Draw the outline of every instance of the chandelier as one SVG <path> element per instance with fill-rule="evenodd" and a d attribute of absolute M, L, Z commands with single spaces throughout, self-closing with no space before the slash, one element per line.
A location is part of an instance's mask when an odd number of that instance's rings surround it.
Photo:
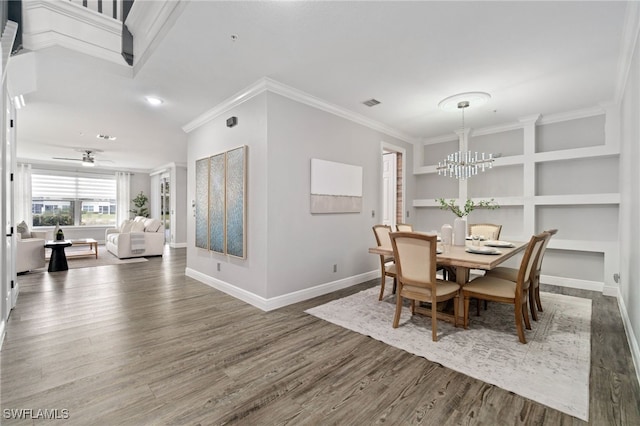
<path fill-rule="evenodd" d="M 469 107 L 473 102 L 474 106 L 484 104 L 490 98 L 489 94 L 482 92 L 470 92 L 463 93 L 446 98 L 439 103 L 439 107 L 444 110 L 452 110 L 456 107 L 462 111 L 462 131 L 460 135 L 460 150 L 450 154 L 442 161 L 438 162 L 437 170 L 439 175 L 451 177 L 458 179 L 464 180 L 488 169 L 492 168 L 492 164 L 494 160 L 492 152 L 488 154 L 469 151 L 467 147 L 468 133 L 465 129 L 464 110 Z"/>

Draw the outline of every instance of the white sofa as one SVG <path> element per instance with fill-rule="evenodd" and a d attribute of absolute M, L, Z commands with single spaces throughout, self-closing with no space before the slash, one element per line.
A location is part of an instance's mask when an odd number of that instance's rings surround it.
<path fill-rule="evenodd" d="M 46 231 L 29 231 L 28 227 L 23 222 L 17 227 L 18 231 L 16 234 L 17 238 L 16 249 L 16 272 L 21 273 L 44 267 L 46 265 L 45 254 L 45 249 Z"/>
<path fill-rule="evenodd" d="M 152 219 L 139 216 L 132 220 L 126 220 L 117 228 L 110 228 L 105 231 L 105 246 L 107 250 L 119 258 L 125 258 L 153 256 L 162 256 L 164 248 L 164 227 L 159 219 Z"/>

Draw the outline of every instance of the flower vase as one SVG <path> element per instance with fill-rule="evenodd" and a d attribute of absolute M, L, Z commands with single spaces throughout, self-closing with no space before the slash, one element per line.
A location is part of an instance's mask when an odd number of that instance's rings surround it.
<path fill-rule="evenodd" d="M 467 225 L 466 218 L 459 217 L 454 220 L 453 239 L 454 239 L 453 244 L 455 246 L 465 246 L 466 242 Z"/>

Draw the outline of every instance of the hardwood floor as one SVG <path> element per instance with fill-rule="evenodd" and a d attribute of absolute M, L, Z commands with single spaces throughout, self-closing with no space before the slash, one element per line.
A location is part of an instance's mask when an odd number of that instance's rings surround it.
<path fill-rule="evenodd" d="M 149 262 L 69 270 L 65 272 L 25 274 L 19 277 L 21 290 L 17 305 L 11 315 L 1 355 L 1 392 L 2 424 L 40 424 L 41 420 L 9 419 L 10 410 L 31 409 L 34 417 L 38 409 L 56 410 L 65 425 L 211 425 L 226 424 L 367 425 L 376 423 L 442 425 L 504 425 L 525 424 L 569 425 L 585 423 L 562 413 L 304 313 L 306 309 L 378 284 L 376 280 L 275 311 L 266 313 L 185 276 L 185 249 L 166 249 L 164 258 L 150 258 Z M 590 423 L 594 425 L 640 425 L 640 392 L 616 300 L 592 292 L 546 287 L 542 289 L 593 299 L 590 403 Z"/>

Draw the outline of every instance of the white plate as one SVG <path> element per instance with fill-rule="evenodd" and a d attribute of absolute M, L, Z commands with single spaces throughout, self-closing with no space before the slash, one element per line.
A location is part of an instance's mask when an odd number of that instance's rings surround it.
<path fill-rule="evenodd" d="M 515 247 L 514 244 L 506 241 L 492 240 L 485 242 L 485 246 L 496 247 L 501 247 L 508 248 Z"/>
<path fill-rule="evenodd" d="M 441 254 L 444 252 L 440 249 L 437 249 L 436 252 L 436 254 Z"/>
<path fill-rule="evenodd" d="M 502 253 L 498 250 L 494 248 L 490 247 L 486 247 L 480 246 L 482 247 L 468 247 L 466 248 L 466 252 L 478 254 L 482 254 L 495 255 L 501 254 Z"/>

